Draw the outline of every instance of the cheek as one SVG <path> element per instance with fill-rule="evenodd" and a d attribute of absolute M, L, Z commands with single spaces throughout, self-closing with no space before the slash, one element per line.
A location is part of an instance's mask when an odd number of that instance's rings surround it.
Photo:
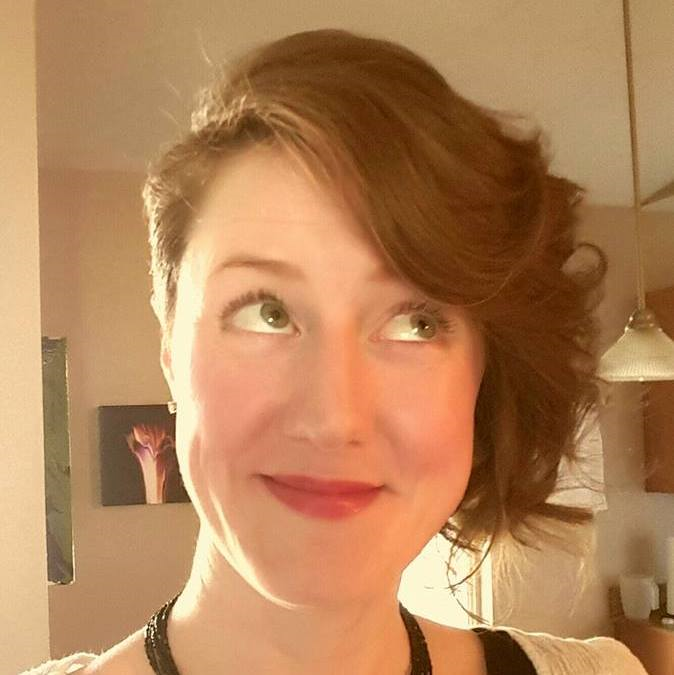
<path fill-rule="evenodd" d="M 176 442 L 179 463 L 187 492 L 204 522 L 220 522 L 222 506 L 239 502 L 240 478 L 256 469 L 255 450 L 261 443 L 266 426 L 260 414 L 269 408 L 266 401 L 271 398 L 270 388 L 261 383 L 263 368 L 258 371 L 245 368 L 234 359 L 226 358 L 205 339 L 195 345 L 186 378 L 187 386 L 177 419 Z"/>
<path fill-rule="evenodd" d="M 404 446 L 416 450 L 406 453 L 415 473 L 432 475 L 438 472 L 469 470 L 472 459 L 474 424 L 474 406 L 462 396 L 454 400 L 446 397 L 432 401 L 427 401 L 425 405 L 417 403 L 415 408 L 410 408 L 407 413 L 401 416 L 401 423 L 409 440 Z"/>
<path fill-rule="evenodd" d="M 191 397 L 196 407 L 194 433 L 201 435 L 203 448 L 209 451 L 209 463 L 224 463 L 237 460 L 248 454 L 251 449 L 261 442 L 269 427 L 268 413 L 274 408 L 273 401 L 278 400 L 280 393 L 279 388 L 285 380 L 272 372 L 263 360 L 238 359 L 231 354 L 225 354 L 219 345 L 203 341 L 193 352 L 191 375 Z"/>
<path fill-rule="evenodd" d="M 472 466 L 474 431 L 474 411 L 479 389 L 480 375 L 468 362 L 465 366 L 453 364 L 444 369 L 439 367 L 422 380 L 415 380 L 415 385 L 406 389 L 390 389 L 388 408 L 396 413 L 392 423 L 396 424 L 398 460 L 403 480 L 410 480 L 422 489 L 426 488 L 429 495 L 438 495 L 439 499 L 446 500 L 447 495 L 455 496 L 457 505 L 465 490 Z"/>

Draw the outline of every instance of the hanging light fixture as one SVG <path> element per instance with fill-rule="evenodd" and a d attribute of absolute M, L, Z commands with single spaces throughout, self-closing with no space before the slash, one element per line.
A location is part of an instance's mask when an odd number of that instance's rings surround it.
<path fill-rule="evenodd" d="M 637 256 L 637 283 L 638 305 L 630 317 L 623 334 L 601 357 L 597 374 L 605 380 L 613 382 L 674 380 L 674 341 L 667 336 L 661 328 L 653 311 L 646 307 L 645 297 L 640 220 L 642 205 L 671 195 L 671 184 L 641 202 L 634 95 L 629 0 L 623 0 L 623 13 L 629 108 L 634 201 L 633 205 Z"/>

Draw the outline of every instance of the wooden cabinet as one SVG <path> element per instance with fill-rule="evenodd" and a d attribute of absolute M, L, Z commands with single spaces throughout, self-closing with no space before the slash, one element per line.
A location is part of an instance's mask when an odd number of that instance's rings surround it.
<path fill-rule="evenodd" d="M 621 616 L 614 619 L 614 632 L 615 638 L 622 642 L 639 658 L 649 675 L 674 675 L 674 629 L 665 628 L 659 621 L 663 614 L 660 610 L 652 613 L 650 621 L 637 621 Z"/>
<path fill-rule="evenodd" d="M 647 492 L 657 492 L 674 493 L 674 382 L 651 382 L 643 384 L 646 389 L 644 413 L 644 445 L 646 464 L 646 473 L 645 488 Z M 665 333 L 674 338 L 674 286 L 646 293 L 646 305 L 654 311 Z"/>

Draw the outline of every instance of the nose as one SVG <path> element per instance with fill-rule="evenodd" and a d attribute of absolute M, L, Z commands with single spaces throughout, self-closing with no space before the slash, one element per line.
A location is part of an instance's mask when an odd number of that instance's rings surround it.
<path fill-rule="evenodd" d="M 341 329 L 307 342 L 307 349 L 301 354 L 301 364 L 295 386 L 294 404 L 292 418 L 292 436 L 309 443 L 317 450 L 329 452 L 360 444 L 366 431 L 365 422 L 368 416 L 370 396 L 372 388 L 362 341 L 353 330 Z"/>

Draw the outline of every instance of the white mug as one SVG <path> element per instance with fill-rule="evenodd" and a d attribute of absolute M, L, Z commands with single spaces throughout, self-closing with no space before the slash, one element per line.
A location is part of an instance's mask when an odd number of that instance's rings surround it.
<path fill-rule="evenodd" d="M 624 613 L 627 618 L 639 620 L 646 620 L 649 618 L 651 611 L 659 608 L 659 589 L 652 576 L 637 574 L 624 574 L 620 576 L 620 589 L 621 601 Z"/>

